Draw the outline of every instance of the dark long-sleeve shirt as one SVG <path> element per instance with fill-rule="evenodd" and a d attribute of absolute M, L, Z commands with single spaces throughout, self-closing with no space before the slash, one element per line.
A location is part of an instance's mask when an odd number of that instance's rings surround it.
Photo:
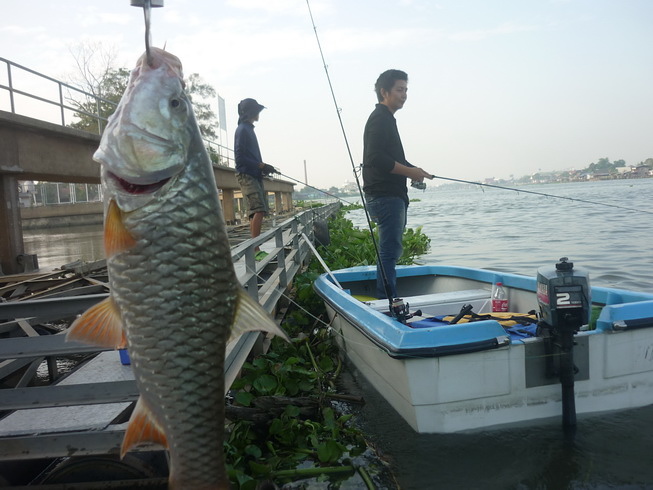
<path fill-rule="evenodd" d="M 402 197 L 408 203 L 406 180 L 405 176 L 390 173 L 397 162 L 410 167 L 414 167 L 406 159 L 394 116 L 386 106 L 378 103 L 366 122 L 364 133 L 363 169 L 364 192 L 375 197 L 388 196 Z"/>
<path fill-rule="evenodd" d="M 263 162 L 257 138 L 254 129 L 254 125 L 250 122 L 240 122 L 235 132 L 234 148 L 236 172 L 248 174 L 258 179 L 262 179 L 262 173 L 259 165 Z"/>

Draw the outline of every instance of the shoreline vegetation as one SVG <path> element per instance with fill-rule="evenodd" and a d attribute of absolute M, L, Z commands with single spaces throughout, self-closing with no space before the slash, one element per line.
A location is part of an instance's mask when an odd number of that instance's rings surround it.
<path fill-rule="evenodd" d="M 289 344 L 275 337 L 268 352 L 253 359 L 244 365 L 242 375 L 232 386 L 228 396 L 227 417 L 231 422 L 225 448 L 230 479 L 235 489 L 254 490 L 260 481 L 273 481 L 278 485 L 292 484 L 291 488 L 311 488 L 319 484 L 328 484 L 330 488 L 339 488 L 345 481 L 348 488 L 374 489 L 398 487 L 389 465 L 366 437 L 355 416 L 365 400 L 343 391 L 341 379 L 344 367 L 329 327 L 325 306 L 313 290 L 312 283 L 324 270 L 314 256 L 305 272 L 296 276 L 287 308 L 283 311 L 281 325 L 293 341 Z M 345 206 L 329 221 L 330 245 L 318 247 L 318 251 L 330 269 L 372 264 L 376 262 L 369 230 L 360 230 L 344 217 L 346 212 L 359 206 Z M 401 264 L 409 264 L 429 249 L 430 239 L 418 229 L 407 229 L 404 235 L 404 254 L 400 260 Z"/>

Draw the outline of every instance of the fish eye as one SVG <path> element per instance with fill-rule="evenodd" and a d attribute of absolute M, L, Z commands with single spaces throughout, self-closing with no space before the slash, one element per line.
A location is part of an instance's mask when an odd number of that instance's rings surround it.
<path fill-rule="evenodd" d="M 177 108 L 181 105 L 181 101 L 178 99 L 172 99 L 170 102 L 171 107 L 173 108 Z"/>

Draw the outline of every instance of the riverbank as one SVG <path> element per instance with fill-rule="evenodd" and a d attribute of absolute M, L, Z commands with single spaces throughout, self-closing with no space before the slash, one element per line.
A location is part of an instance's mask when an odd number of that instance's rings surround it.
<path fill-rule="evenodd" d="M 56 228 L 62 228 L 74 226 L 83 226 L 103 224 L 103 202 L 97 202 L 93 202 L 27 207 L 21 207 L 20 211 L 22 226 L 23 230 L 32 230 Z"/>

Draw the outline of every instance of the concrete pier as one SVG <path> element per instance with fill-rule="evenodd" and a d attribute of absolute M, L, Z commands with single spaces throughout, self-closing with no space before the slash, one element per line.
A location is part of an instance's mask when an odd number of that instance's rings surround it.
<path fill-rule="evenodd" d="M 9 274 L 23 272 L 21 258 L 24 254 L 22 227 L 22 213 L 39 213 L 19 208 L 18 182 L 27 180 L 38 181 L 85 183 L 100 183 L 100 166 L 91 158 L 99 144 L 101 136 L 0 110 L 0 273 Z M 242 199 L 234 168 L 214 166 L 214 171 L 221 197 L 225 219 L 228 224 L 236 224 L 237 210 L 243 210 Z M 292 210 L 293 183 L 277 179 L 266 179 L 265 189 L 274 194 L 276 213 L 285 213 Z M 47 211 L 53 217 L 69 212 L 63 205 Z"/>

